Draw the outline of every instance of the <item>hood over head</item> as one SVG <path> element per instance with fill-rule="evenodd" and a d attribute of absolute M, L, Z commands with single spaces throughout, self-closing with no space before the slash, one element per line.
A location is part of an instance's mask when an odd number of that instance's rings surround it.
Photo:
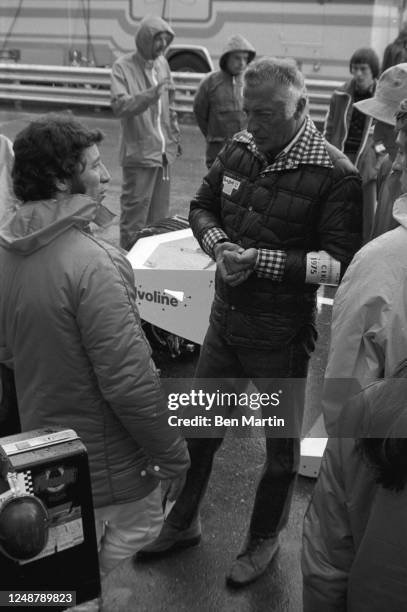
<path fill-rule="evenodd" d="M 226 62 L 228 54 L 232 52 L 248 52 L 248 64 L 255 58 L 256 54 L 256 50 L 250 42 L 241 35 L 238 34 L 231 37 L 227 42 L 225 46 L 222 51 L 219 61 L 220 68 L 223 70 L 226 70 Z"/>
<path fill-rule="evenodd" d="M 61 200 L 43 200 L 24 203 L 17 210 L 0 228 L 0 246 L 23 255 L 29 255 L 48 244 L 71 227 L 75 225 L 85 227 L 91 222 L 104 227 L 116 216 L 106 208 L 85 195 L 78 195 L 68 196 Z"/>
<path fill-rule="evenodd" d="M 174 32 L 167 22 L 160 17 L 156 16 L 148 15 L 144 17 L 140 23 L 135 36 L 135 41 L 137 50 L 145 60 L 153 60 L 152 51 L 154 37 L 158 34 L 164 32 L 169 36 L 169 44 L 171 44 L 174 38 L 175 34 Z"/>

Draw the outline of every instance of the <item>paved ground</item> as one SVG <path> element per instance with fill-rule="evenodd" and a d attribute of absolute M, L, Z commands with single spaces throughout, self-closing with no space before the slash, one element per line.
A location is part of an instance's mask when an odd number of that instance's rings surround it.
<path fill-rule="evenodd" d="M 203 612 L 301 612 L 301 578 L 299 562 L 302 518 L 313 487 L 313 481 L 305 478 L 298 479 L 289 525 L 282 535 L 282 547 L 275 561 L 261 580 L 243 591 L 233 592 L 227 589 L 224 582 L 224 575 L 237 552 L 246 532 L 256 483 L 264 457 L 263 441 L 257 438 L 238 439 L 229 435 L 217 456 L 213 476 L 202 510 L 203 528 L 203 541 L 201 546 L 159 562 L 133 567 L 128 559 L 109 575 L 103 584 L 104 612 L 170 612 L 174 611 Z M 204 145 L 202 137 L 194 125 L 182 125 L 184 156 L 174 165 L 173 172 L 171 213 L 187 215 L 190 197 L 194 194 L 204 171 Z M 119 212 L 120 170 L 117 163 L 118 137 L 118 123 L 108 115 L 96 113 L 82 117 L 89 126 L 101 128 L 107 136 L 100 150 L 112 177 L 109 196 L 105 203 L 115 212 Z M 326 360 L 326 353 L 329 334 L 330 308 L 323 307 L 318 324 L 320 339 L 312 360 L 308 390 L 304 433 L 308 431 L 319 412 L 320 385 Z M 157 361 L 166 377 L 190 377 L 193 373 L 195 357 L 172 362 L 165 354 L 157 354 Z M 0 107 L 0 131 L 13 138 L 32 114 Z M 118 242 L 118 221 L 103 235 L 114 243 Z"/>

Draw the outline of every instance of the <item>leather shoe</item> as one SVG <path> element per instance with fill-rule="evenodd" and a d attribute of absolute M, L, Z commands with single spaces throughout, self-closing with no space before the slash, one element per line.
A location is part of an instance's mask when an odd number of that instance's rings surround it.
<path fill-rule="evenodd" d="M 279 546 L 278 537 L 266 538 L 260 538 L 248 537 L 246 544 L 235 560 L 227 577 L 227 584 L 232 587 L 238 588 L 255 581 L 266 569 L 278 550 Z"/>
<path fill-rule="evenodd" d="M 133 561 L 141 561 L 163 557 L 173 552 L 191 547 L 199 544 L 201 537 L 201 528 L 199 519 L 196 519 L 187 529 L 183 530 L 178 529 L 165 522 L 158 536 L 149 544 L 139 550 L 133 557 Z"/>

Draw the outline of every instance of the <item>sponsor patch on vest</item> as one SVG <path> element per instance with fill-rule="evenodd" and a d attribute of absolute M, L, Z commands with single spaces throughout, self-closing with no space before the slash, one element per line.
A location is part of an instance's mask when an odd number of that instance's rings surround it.
<path fill-rule="evenodd" d="M 240 186 L 240 181 L 234 179 L 228 176 L 224 175 L 223 178 L 223 185 L 222 192 L 226 194 L 227 195 L 231 195 L 234 190 L 238 190 Z"/>

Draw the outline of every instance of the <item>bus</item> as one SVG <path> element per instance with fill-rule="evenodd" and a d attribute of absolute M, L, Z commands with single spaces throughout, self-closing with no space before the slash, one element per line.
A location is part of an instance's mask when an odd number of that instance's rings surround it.
<path fill-rule="evenodd" d="M 349 59 L 354 50 L 363 46 L 373 47 L 381 57 L 385 46 L 396 36 L 403 19 L 406 0 L 124 0 L 0 0 L 0 61 L 16 59 L 22 63 L 45 64 L 110 66 L 117 57 L 134 49 L 134 36 L 139 22 L 147 14 L 161 15 L 170 23 L 176 34 L 174 43 L 167 53 L 172 70 L 207 72 L 216 66 L 226 39 L 239 32 L 256 47 L 258 55 L 290 56 L 296 59 L 306 78 L 338 79 L 347 77 Z"/>

